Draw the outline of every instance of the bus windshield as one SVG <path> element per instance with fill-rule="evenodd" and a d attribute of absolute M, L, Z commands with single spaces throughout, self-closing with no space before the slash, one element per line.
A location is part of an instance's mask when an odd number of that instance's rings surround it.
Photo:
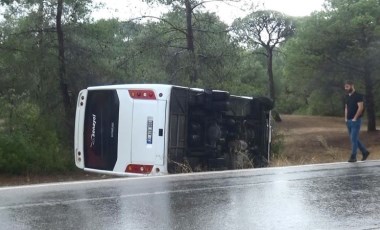
<path fill-rule="evenodd" d="M 116 90 L 101 90 L 93 91 L 89 90 L 87 97 L 87 102 L 85 111 L 83 143 L 84 141 L 84 151 L 85 167 L 90 168 L 104 170 L 113 170 L 117 160 L 118 133 L 119 113 L 119 99 Z"/>

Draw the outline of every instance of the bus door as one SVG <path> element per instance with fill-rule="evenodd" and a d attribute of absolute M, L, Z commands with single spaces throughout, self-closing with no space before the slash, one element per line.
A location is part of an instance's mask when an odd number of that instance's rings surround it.
<path fill-rule="evenodd" d="M 164 163 L 165 131 L 166 109 L 166 101 L 158 100 L 153 100 L 135 99 L 133 102 L 133 111 L 132 134 L 131 152 L 132 154 L 131 160 L 132 164 L 155 165 L 163 165 Z"/>

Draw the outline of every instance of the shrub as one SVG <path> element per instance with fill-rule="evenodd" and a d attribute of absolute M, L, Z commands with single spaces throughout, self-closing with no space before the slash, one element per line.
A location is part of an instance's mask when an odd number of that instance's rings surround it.
<path fill-rule="evenodd" d="M 12 107 L 12 116 L 7 116 L 7 114 L 3 114 L 3 120 L 0 115 L 2 123 L 0 129 L 0 173 L 24 175 L 29 174 L 38 174 L 56 172 L 67 170 L 73 168 L 72 158 L 68 148 L 64 148 L 65 141 L 61 141 L 57 132 L 59 129 L 54 126 L 54 122 L 48 118 L 41 116 L 38 106 L 32 103 L 25 101 L 19 101 L 21 102 Z"/>
<path fill-rule="evenodd" d="M 284 146 L 284 134 L 279 131 L 275 129 L 273 129 L 272 134 L 271 151 L 270 150 L 271 158 L 275 158 L 279 157 Z"/>
<path fill-rule="evenodd" d="M 66 151 L 62 149 L 55 136 L 48 132 L 47 132 L 33 138 L 27 137 L 20 133 L 4 134 L 0 134 L 0 173 L 24 175 L 31 173 L 35 174 L 55 172 L 70 169 L 71 160 Z"/>

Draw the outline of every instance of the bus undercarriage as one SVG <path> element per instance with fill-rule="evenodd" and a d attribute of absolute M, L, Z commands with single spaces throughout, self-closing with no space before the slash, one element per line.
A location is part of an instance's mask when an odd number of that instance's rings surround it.
<path fill-rule="evenodd" d="M 269 99 L 265 97 L 251 98 L 246 97 L 230 96 L 228 92 L 221 91 L 189 89 L 173 87 L 171 94 L 169 121 L 168 166 L 168 172 L 173 173 L 197 171 L 205 171 L 229 169 L 235 169 L 259 167 L 264 167 L 268 165 L 269 159 L 270 137 L 271 139 L 270 111 L 273 106 L 273 102 Z"/>

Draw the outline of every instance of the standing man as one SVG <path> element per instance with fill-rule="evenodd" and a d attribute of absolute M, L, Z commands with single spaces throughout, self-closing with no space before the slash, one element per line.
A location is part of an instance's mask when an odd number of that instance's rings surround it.
<path fill-rule="evenodd" d="M 356 162 L 357 149 L 359 148 L 363 155 L 362 160 L 366 160 L 370 153 L 365 147 L 359 139 L 359 135 L 361 124 L 361 118 L 364 112 L 363 95 L 356 92 L 352 81 L 346 81 L 344 87 L 347 94 L 345 98 L 345 119 L 349 134 L 352 147 L 352 152 L 348 162 Z"/>

